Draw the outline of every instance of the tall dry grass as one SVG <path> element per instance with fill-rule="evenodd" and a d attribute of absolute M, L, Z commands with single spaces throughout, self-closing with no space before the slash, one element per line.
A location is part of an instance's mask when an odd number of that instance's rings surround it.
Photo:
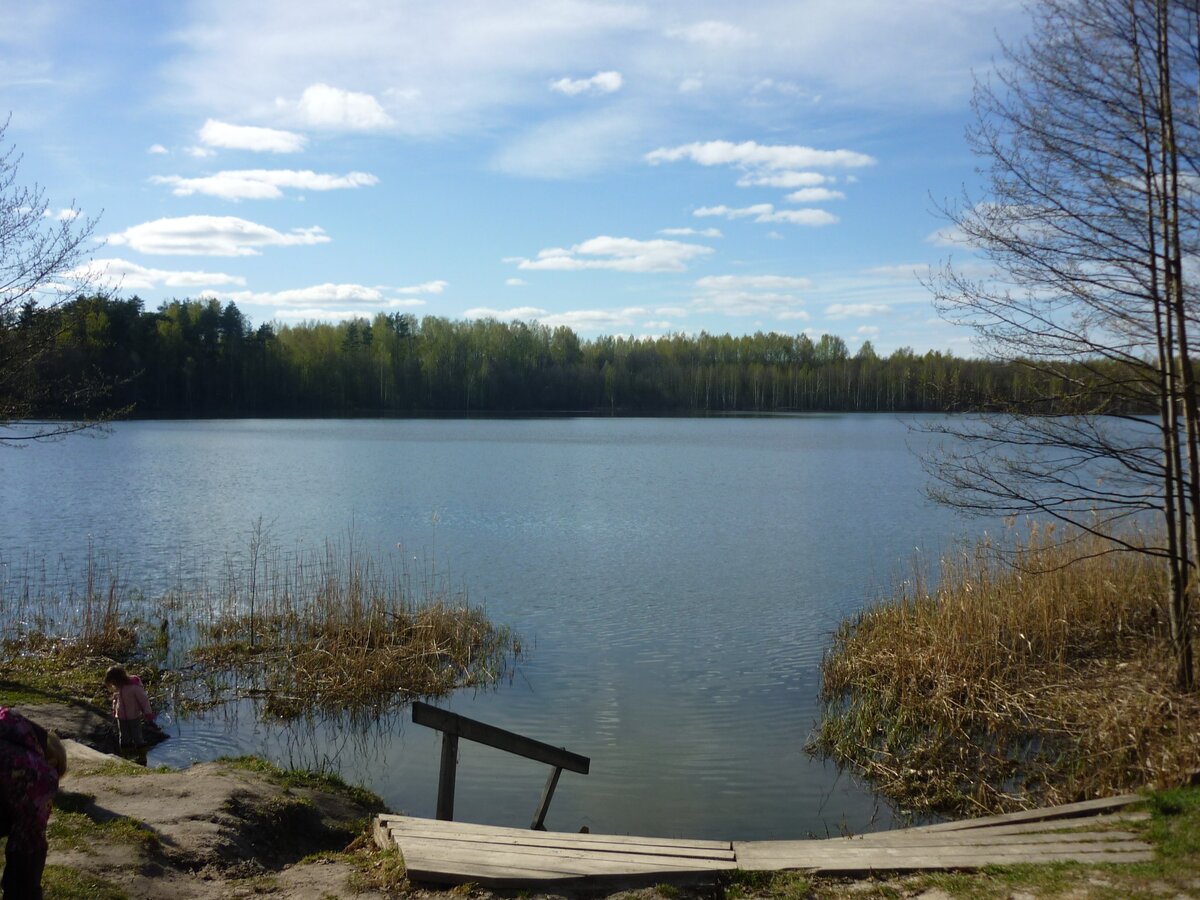
<path fill-rule="evenodd" d="M 861 771 L 884 793 L 910 809 L 973 813 L 1076 800 L 1146 785 L 1175 785 L 1200 768 L 1200 698 L 1174 690 L 1165 604 L 1167 595 L 1166 570 L 1147 555 L 1108 552 L 1112 546 L 1092 536 L 1033 529 L 1002 547 L 986 542 L 943 563 L 936 591 L 918 576 L 894 598 L 877 604 L 841 627 L 823 664 L 824 713 L 809 747 Z"/>
<path fill-rule="evenodd" d="M 178 711 L 195 711 L 250 697 L 268 717 L 288 719 L 345 713 L 369 719 L 396 708 L 413 697 L 439 696 L 461 687 L 494 684 L 521 650 L 518 639 L 496 624 L 429 564 L 418 575 L 379 561 L 356 546 L 352 536 L 314 552 L 283 552 L 256 529 L 245 551 L 228 556 L 221 573 L 177 580 L 171 589 L 147 598 L 90 552 L 81 578 L 65 570 L 26 569 L 22 574 L 0 573 L 0 679 L 16 684 L 36 678 L 40 688 L 103 701 L 102 673 L 113 662 L 132 666 L 157 691 L 156 702 L 169 701 Z"/>
<path fill-rule="evenodd" d="M 195 616 L 197 596 L 191 599 L 195 635 L 189 656 L 204 671 L 205 698 L 193 689 L 189 695 L 208 704 L 243 696 L 259 697 L 268 716 L 285 719 L 348 712 L 355 716 L 376 717 L 415 697 L 442 695 L 461 687 L 495 684 L 520 652 L 520 643 L 507 629 L 493 624 L 482 609 L 471 605 L 465 590 L 454 590 L 448 576 L 425 570 L 419 578 L 359 551 L 350 543 L 328 543 L 320 553 L 287 555 L 252 550 L 242 567 L 230 571 L 216 597 L 198 597 L 207 617 Z"/>

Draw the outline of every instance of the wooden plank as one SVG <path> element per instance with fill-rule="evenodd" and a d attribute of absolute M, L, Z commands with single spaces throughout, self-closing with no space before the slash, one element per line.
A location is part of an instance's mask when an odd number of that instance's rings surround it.
<path fill-rule="evenodd" d="M 650 836 L 639 836 L 546 831 L 536 833 L 543 839 L 550 835 L 560 841 L 595 842 L 720 850 L 732 850 L 732 841 L 719 841 Z M 527 829 L 459 822 L 440 821 L 426 818 L 383 814 L 377 817 L 387 823 L 398 823 L 434 834 L 455 833 L 465 835 L 487 834 L 499 836 L 532 837 L 533 833 Z"/>
<path fill-rule="evenodd" d="M 590 758 L 554 746 L 418 701 L 412 703 L 413 722 L 418 724 L 557 767 L 586 775 L 590 768 Z"/>
<path fill-rule="evenodd" d="M 875 846 L 832 846 L 825 842 L 735 842 L 739 868 L 748 870 L 807 869 L 823 871 L 859 871 L 872 869 L 975 868 L 986 865 L 1038 861 L 1071 860 L 1086 862 L 1121 862 L 1154 857 L 1149 845 L 1134 842 L 1112 843 L 1063 843 L 1059 844 L 923 848 Z"/>
<path fill-rule="evenodd" d="M 1139 811 L 1097 815 L 1080 818 L 1047 820 L 985 826 L 973 829 L 958 829 L 962 831 L 991 835 L 1022 834 L 1070 829 L 1087 828 L 1103 825 L 1133 823 L 1147 821 L 1152 817 L 1149 812 Z M 913 827 L 868 833 L 852 836 L 866 841 L 887 840 L 893 836 L 938 833 L 955 833 L 952 831 L 931 832 L 922 827 Z"/>
<path fill-rule="evenodd" d="M 926 826 L 920 826 L 921 830 L 928 832 L 951 830 L 971 829 L 997 825 L 1068 818 L 1117 809 L 1145 800 L 1136 793 L 1084 801 L 1052 807 L 1041 808 L 972 819 L 952 821 Z"/>
<path fill-rule="evenodd" d="M 638 880 L 644 882 L 711 877 L 718 872 L 737 868 L 732 861 L 684 861 L 679 859 L 641 856 L 629 857 L 619 854 L 591 854 L 573 851 L 518 852 L 493 850 L 461 844 L 450 849 L 442 842 L 405 841 L 400 846 L 410 878 L 421 881 L 442 882 L 462 880 L 477 881 L 481 883 L 566 881 L 579 879 Z"/>
<path fill-rule="evenodd" d="M 436 815 L 439 820 L 453 820 L 453 816 L 458 748 L 458 736 L 450 733 L 443 733 L 436 808 Z"/>
<path fill-rule="evenodd" d="M 439 884 L 474 883 L 491 887 L 519 887 L 535 884 L 542 886 L 561 884 L 575 887 L 650 884 L 666 882 L 675 883 L 690 883 L 711 880 L 715 874 L 708 871 L 683 871 L 632 873 L 616 873 L 603 871 L 589 872 L 574 870 L 561 871 L 538 868 L 525 868 L 509 865 L 496 865 L 476 860 L 429 860 L 416 859 L 405 866 L 412 881 Z"/>
<path fill-rule="evenodd" d="M 731 859 L 700 858 L 605 851 L 597 852 L 571 848 L 533 847 L 514 845 L 505 846 L 478 842 L 449 842 L 409 837 L 405 837 L 397 842 L 406 858 L 411 853 L 427 856 L 443 856 L 449 859 L 461 857 L 475 859 L 511 859 L 525 865 L 536 862 L 549 863 L 556 865 L 581 863 L 600 871 L 655 870 L 723 870 L 735 868 L 737 863 Z"/>
<path fill-rule="evenodd" d="M 946 856 L 941 854 L 927 854 L 914 851 L 898 857 L 882 858 L 866 856 L 857 858 L 843 857 L 814 857 L 807 859 L 775 860 L 761 860 L 740 863 L 739 868 L 749 871 L 801 870 L 812 873 L 841 874 L 856 874 L 887 871 L 975 870 L 989 866 L 1034 863 L 1068 862 L 1116 864 L 1123 863 L 1152 862 L 1156 857 L 1153 851 L 1116 851 L 1102 855 L 1088 855 L 1048 852 L 1027 853 L 1012 857 L 1004 857 L 988 854 Z"/>
<path fill-rule="evenodd" d="M 523 836 L 447 834 L 439 835 L 420 829 L 414 829 L 401 825 L 385 826 L 398 845 L 407 840 L 434 840 L 448 843 L 482 844 L 496 847 L 553 848 L 603 853 L 635 854 L 676 857 L 686 859 L 715 859 L 735 861 L 735 854 L 732 847 L 717 849 L 649 844 L 616 843 L 599 841 L 560 840 L 552 832 L 538 832 L 536 837 L 529 837 L 530 832 L 525 832 Z"/>
<path fill-rule="evenodd" d="M 988 829 L 983 831 L 973 830 L 911 835 L 898 834 L 888 838 L 856 838 L 830 839 L 824 842 L 832 845 L 867 846 L 907 846 L 922 847 L 955 846 L 986 846 L 1029 845 L 1056 843 L 1084 843 L 1132 841 L 1138 840 L 1139 836 L 1130 832 L 1118 831 L 1092 831 L 1065 833 L 1038 833 L 994 834 Z"/>

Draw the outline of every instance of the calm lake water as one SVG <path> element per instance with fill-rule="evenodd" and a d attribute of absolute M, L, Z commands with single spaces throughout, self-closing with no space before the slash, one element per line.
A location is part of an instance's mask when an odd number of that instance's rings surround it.
<path fill-rule="evenodd" d="M 9 566 L 80 560 L 90 541 L 135 583 L 149 585 L 197 568 L 219 573 L 226 554 L 244 551 L 253 522 L 260 518 L 283 549 L 320 545 L 353 529 L 360 542 L 388 556 L 446 569 L 496 621 L 513 627 L 531 651 L 496 690 L 461 693 L 440 705 L 591 757 L 590 775 L 563 774 L 546 824 L 552 829 L 741 839 L 796 837 L 887 823 L 890 813 L 854 780 L 802 751 L 818 712 L 819 662 L 838 623 L 909 572 L 917 554 L 931 559 L 983 528 L 925 500 L 919 456 L 931 438 L 909 427 L 922 419 L 876 415 L 814 415 L 772 418 L 664 419 L 210 421 L 121 423 L 102 438 L 80 437 L 21 450 L 0 449 L 0 561 Z M 167 720 L 172 737 L 151 754 L 150 762 L 180 765 L 225 753 L 264 752 L 285 763 L 329 762 L 381 793 L 394 810 L 433 815 L 439 757 L 438 736 L 401 716 L 364 740 L 334 722 L 309 733 L 269 729 L 244 709 L 203 721 Z M 528 827 L 547 771 L 544 766 L 465 741 L 460 748 L 456 819 Z"/>

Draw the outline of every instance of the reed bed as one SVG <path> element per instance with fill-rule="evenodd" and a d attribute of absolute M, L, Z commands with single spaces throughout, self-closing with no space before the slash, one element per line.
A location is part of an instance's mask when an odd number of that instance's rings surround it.
<path fill-rule="evenodd" d="M 936 591 L 919 574 L 893 598 L 879 603 L 842 625 L 823 663 L 823 714 L 809 747 L 865 774 L 880 791 L 910 810 L 974 814 L 1076 800 L 1144 786 L 1174 787 L 1200 768 L 1200 697 L 1175 691 L 1165 606 L 1166 570 L 1145 554 L 1108 552 L 1112 546 L 1095 537 L 1033 528 L 1000 547 L 986 541 L 942 563 Z"/>
<path fill-rule="evenodd" d="M 346 714 L 361 720 L 374 719 L 415 697 L 439 696 L 461 687 L 491 685 L 500 680 L 522 648 L 509 630 L 496 625 L 429 562 L 417 576 L 400 567 L 380 563 L 348 540 L 328 543 L 319 551 L 283 553 L 256 529 L 246 550 L 228 556 L 218 577 L 180 578 L 150 599 L 90 554 L 81 580 L 64 570 L 27 569 L 18 576 L 8 567 L 0 584 L 0 686 L 103 701 L 102 673 L 113 662 L 128 665 L 179 711 L 199 711 L 245 698 L 254 698 L 264 716 L 282 720 Z"/>
<path fill-rule="evenodd" d="M 321 554 L 263 555 L 239 582 L 227 582 L 215 615 L 199 627 L 191 656 L 205 672 L 211 701 L 221 702 L 233 695 L 262 698 L 267 715 L 288 720 L 315 714 L 377 716 L 415 697 L 442 695 L 461 687 L 490 685 L 499 681 L 521 649 L 519 641 L 505 628 L 492 624 L 482 609 L 471 606 L 465 590 L 453 590 L 448 578 L 427 570 L 416 583 L 409 572 L 384 565 L 346 545 L 328 544 Z"/>

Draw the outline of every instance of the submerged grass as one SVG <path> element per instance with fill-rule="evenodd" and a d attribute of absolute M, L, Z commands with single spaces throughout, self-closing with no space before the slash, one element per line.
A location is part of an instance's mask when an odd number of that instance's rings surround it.
<path fill-rule="evenodd" d="M 896 598 L 879 604 L 841 627 L 823 664 L 823 715 L 809 747 L 863 772 L 881 792 L 911 809 L 971 814 L 1070 801 L 1148 785 L 1166 787 L 1179 784 L 1200 767 L 1200 696 L 1175 691 L 1164 601 L 1167 593 L 1165 571 L 1148 556 L 1112 552 L 1096 537 L 1034 529 L 1002 550 L 986 542 L 954 559 L 944 560 L 937 590 L 927 590 L 920 577 Z"/>

